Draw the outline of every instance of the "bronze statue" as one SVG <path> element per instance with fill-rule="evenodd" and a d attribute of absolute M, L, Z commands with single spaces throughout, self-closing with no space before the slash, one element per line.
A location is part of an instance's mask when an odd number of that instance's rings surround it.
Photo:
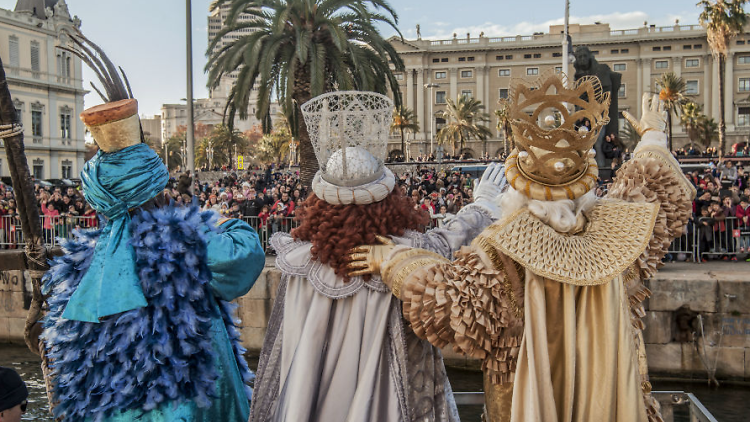
<path fill-rule="evenodd" d="M 578 46 L 575 51 L 575 60 L 574 64 L 575 72 L 574 79 L 577 80 L 584 76 L 592 75 L 598 77 L 603 88 L 604 92 L 610 92 L 610 99 L 611 99 L 609 111 L 610 121 L 606 128 L 605 134 L 618 134 L 618 122 L 620 114 L 618 108 L 618 92 L 620 88 L 622 75 L 611 70 L 609 66 L 598 62 L 588 47 L 584 46 Z"/>

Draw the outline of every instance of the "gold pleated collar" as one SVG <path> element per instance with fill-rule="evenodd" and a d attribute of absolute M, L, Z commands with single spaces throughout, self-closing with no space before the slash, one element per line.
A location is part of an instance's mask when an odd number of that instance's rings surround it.
<path fill-rule="evenodd" d="M 493 247 L 507 255 L 533 273 L 558 282 L 582 286 L 587 286 L 604 284 L 620 274 L 632 264 L 645 249 L 652 235 L 659 207 L 651 203 L 634 203 L 616 200 L 600 200 L 588 214 L 588 223 L 582 232 L 574 235 L 560 233 L 541 221 L 527 209 L 520 210 L 493 224 L 475 239 L 474 245 L 480 248 Z"/>

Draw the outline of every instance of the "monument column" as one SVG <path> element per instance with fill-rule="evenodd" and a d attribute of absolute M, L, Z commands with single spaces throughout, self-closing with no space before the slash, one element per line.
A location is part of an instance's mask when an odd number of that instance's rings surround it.
<path fill-rule="evenodd" d="M 417 119 L 420 125 L 421 130 L 420 133 L 420 137 L 422 140 L 426 139 L 427 125 L 428 122 L 425 119 L 425 104 L 424 100 L 425 92 L 426 88 L 424 88 L 424 75 L 425 69 L 417 69 L 417 84 L 416 88 L 417 94 Z"/>
<path fill-rule="evenodd" d="M 733 70 L 734 64 L 734 52 L 728 50 L 727 55 L 725 69 L 725 96 L 724 100 L 725 114 L 725 120 L 727 128 L 727 132 L 734 131 L 734 119 L 735 115 L 734 100 L 734 91 L 735 93 L 734 83 L 735 79 Z"/>

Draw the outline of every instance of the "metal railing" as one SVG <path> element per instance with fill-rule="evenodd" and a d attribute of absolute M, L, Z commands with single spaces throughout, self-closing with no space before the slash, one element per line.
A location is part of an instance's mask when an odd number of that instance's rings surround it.
<path fill-rule="evenodd" d="M 713 259 L 733 260 L 750 257 L 750 226 L 743 226 L 736 217 L 728 217 L 720 221 L 706 221 L 699 218 L 696 222 L 691 221 L 682 236 L 674 239 L 668 250 L 667 260 L 690 260 L 694 262 Z M 99 227 L 98 217 L 62 216 L 40 216 L 45 242 L 50 246 L 58 246 L 60 238 L 70 238 L 75 229 Z M 271 217 L 264 220 L 258 217 L 242 217 L 258 234 L 264 251 L 268 251 L 268 241 L 271 235 L 277 232 L 289 232 L 300 225 L 295 218 L 287 217 L 278 220 Z M 18 216 L 0 216 L 0 249 L 16 248 L 23 245 L 24 239 Z M 431 219 L 426 229 L 439 226 L 440 217 Z M 704 225 L 704 221 L 711 224 Z"/>
<path fill-rule="evenodd" d="M 78 229 L 95 228 L 99 226 L 99 221 L 97 217 L 69 216 L 48 216 L 44 215 L 40 217 L 44 240 L 48 246 L 53 247 L 58 246 L 60 239 L 71 238 L 74 230 Z M 24 239 L 21 227 L 20 219 L 16 216 L 5 215 L 0 217 L 0 248 L 7 249 L 22 247 L 24 243 Z"/>
<path fill-rule="evenodd" d="M 688 418 L 688 422 L 719 422 L 707 409 L 694 394 L 681 391 L 653 391 L 652 395 L 659 403 L 662 409 L 662 414 L 665 418 L 665 422 L 678 422 L 679 419 L 674 417 L 670 418 L 674 413 L 675 408 L 687 408 L 689 413 Z M 455 401 L 458 406 L 484 406 L 484 392 L 454 392 Z"/>

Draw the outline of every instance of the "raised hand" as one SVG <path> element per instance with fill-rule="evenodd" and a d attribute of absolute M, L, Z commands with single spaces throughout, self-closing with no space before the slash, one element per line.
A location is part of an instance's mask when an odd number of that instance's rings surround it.
<path fill-rule="evenodd" d="M 632 114 L 623 110 L 623 115 L 630 123 L 640 136 L 643 136 L 646 132 L 651 131 L 664 132 L 666 128 L 666 123 L 667 113 L 663 101 L 659 99 L 659 95 L 654 93 L 652 97 L 648 93 L 644 93 L 642 97 L 642 116 L 639 122 Z"/>

